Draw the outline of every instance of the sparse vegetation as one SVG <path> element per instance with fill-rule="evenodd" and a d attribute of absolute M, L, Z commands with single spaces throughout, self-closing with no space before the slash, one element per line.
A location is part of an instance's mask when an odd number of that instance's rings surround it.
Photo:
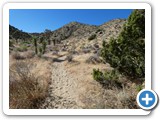
<path fill-rule="evenodd" d="M 12 54 L 12 58 L 17 60 L 21 60 L 25 59 L 25 57 L 19 54 L 21 53 L 17 52 L 13 52 Z"/>
<path fill-rule="evenodd" d="M 9 94 L 10 102 L 9 104 L 11 109 L 32 109 L 39 108 L 40 105 L 44 102 L 45 98 L 47 95 L 48 86 L 50 74 L 49 70 L 45 68 L 47 64 L 47 63 L 40 60 L 38 62 L 24 61 L 17 61 L 13 63 L 10 67 L 10 75 Z M 44 72 L 43 74 L 40 74 L 39 71 Z M 43 63 L 43 66 L 40 65 Z"/>
<path fill-rule="evenodd" d="M 32 51 L 28 51 L 23 55 L 28 59 L 30 59 L 34 57 L 35 55 L 36 54 Z"/>
<path fill-rule="evenodd" d="M 9 40 L 9 47 L 13 47 L 13 41 Z"/>
<path fill-rule="evenodd" d="M 137 109 L 138 107 L 136 103 L 136 96 L 139 91 L 144 88 L 145 65 L 144 62 L 145 51 L 144 10 L 134 10 L 128 19 L 129 20 L 120 19 L 112 20 L 99 26 L 88 25 L 76 22 L 73 22 L 53 31 L 47 29 L 41 33 L 26 33 L 10 26 L 9 47 L 10 56 L 9 80 L 9 107 L 12 109 L 58 109 L 67 108 L 101 109 Z"/>
<path fill-rule="evenodd" d="M 54 37 L 52 41 L 54 46 L 56 45 L 56 39 L 55 41 Z"/>
<path fill-rule="evenodd" d="M 28 46 L 22 45 L 18 47 L 17 46 L 16 51 L 22 52 L 27 51 L 27 47 Z"/>
<path fill-rule="evenodd" d="M 98 55 L 92 55 L 94 56 L 90 56 L 86 61 L 86 63 L 95 64 L 101 63 L 102 61 L 99 57 Z"/>
<path fill-rule="evenodd" d="M 136 102 L 136 95 L 132 95 L 128 93 L 126 93 L 128 92 L 124 90 L 119 92 L 118 90 L 118 93 L 114 96 L 117 98 L 117 102 L 116 106 L 113 106 L 119 108 L 119 109 L 123 109 L 121 108 L 126 109 L 138 109 L 139 108 Z"/>
<path fill-rule="evenodd" d="M 105 30 L 101 29 L 97 29 L 96 33 L 103 34 L 101 33 Z"/>
<path fill-rule="evenodd" d="M 24 41 L 28 40 L 31 40 L 31 35 L 27 34 L 29 33 L 23 32 L 23 31 L 16 28 L 10 25 L 9 26 L 9 34 L 10 38 L 15 38 L 18 43 L 17 39 L 18 40 Z"/>
<path fill-rule="evenodd" d="M 37 40 L 34 36 L 33 39 L 35 50 L 35 54 L 38 54 L 37 41 Z"/>
<path fill-rule="evenodd" d="M 90 41 L 96 38 L 96 34 L 92 34 L 88 39 Z"/>
<path fill-rule="evenodd" d="M 96 70 L 97 69 L 93 69 L 93 74 L 92 72 L 93 76 L 94 80 L 95 80 L 101 84 L 102 84 L 102 86 L 108 89 L 118 88 L 122 88 L 122 85 L 119 80 L 120 75 L 116 70 L 106 71 L 104 73 L 102 72 L 98 69 Z"/>
<path fill-rule="evenodd" d="M 44 55 L 46 48 L 46 43 L 45 40 L 42 44 L 43 52 L 42 52 Z"/>
<path fill-rule="evenodd" d="M 24 41 L 23 40 L 22 45 L 26 45 L 32 43 L 29 41 Z"/>
<path fill-rule="evenodd" d="M 68 55 L 66 58 L 66 59 L 68 62 L 72 62 L 73 58 L 73 56 L 72 55 Z"/>
<path fill-rule="evenodd" d="M 137 85 L 136 89 L 137 89 L 138 92 L 142 90 L 143 88 L 143 86 L 141 85 Z"/>
<path fill-rule="evenodd" d="M 39 51 L 38 56 L 40 56 L 40 58 L 43 53 L 43 49 L 40 45 L 38 48 L 38 53 Z"/>
<path fill-rule="evenodd" d="M 89 48 L 84 48 L 83 47 L 82 52 L 86 54 L 91 52 L 91 49 Z"/>

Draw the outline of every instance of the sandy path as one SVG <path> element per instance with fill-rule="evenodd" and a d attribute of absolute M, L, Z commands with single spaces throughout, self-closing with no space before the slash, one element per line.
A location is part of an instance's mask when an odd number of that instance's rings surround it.
<path fill-rule="evenodd" d="M 78 94 L 76 94 L 78 86 L 76 80 L 75 82 L 76 78 L 71 77 L 70 75 L 64 67 L 64 62 L 54 62 L 52 65 L 52 79 L 51 84 L 49 88 L 49 97 L 47 97 L 45 102 L 42 106 L 42 108 L 49 109 L 55 109 L 53 108 L 60 109 L 65 109 L 70 108 L 68 109 L 77 108 L 82 108 L 77 105 L 78 101 Z M 58 59 L 63 60 L 66 59 L 63 57 Z"/>
<path fill-rule="evenodd" d="M 46 98 L 45 103 L 39 108 L 48 109 L 67 109 L 78 108 L 76 109 L 85 108 L 103 108 L 102 102 L 103 104 L 104 102 L 102 98 L 103 96 L 103 91 L 100 85 L 95 81 L 93 79 L 91 74 L 93 70 L 93 68 L 97 67 L 98 68 L 100 66 L 96 65 L 92 65 L 84 64 L 79 57 L 77 59 L 82 62 L 77 64 L 76 62 L 70 63 L 69 64 L 66 60 L 65 62 L 65 56 L 58 58 L 58 62 L 53 62 L 51 67 L 52 69 L 52 78 L 48 93 L 50 95 Z"/>

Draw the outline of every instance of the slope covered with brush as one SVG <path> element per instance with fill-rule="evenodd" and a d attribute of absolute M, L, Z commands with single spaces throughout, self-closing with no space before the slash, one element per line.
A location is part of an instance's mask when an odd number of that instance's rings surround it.
<path fill-rule="evenodd" d="M 101 54 L 103 58 L 106 62 L 110 63 L 111 66 L 119 70 L 119 72 L 123 73 L 124 75 L 129 76 L 135 78 L 144 78 L 145 76 L 145 11 L 143 10 L 134 10 L 128 19 L 124 26 L 122 31 L 117 38 L 112 38 L 108 44 L 104 42 L 103 43 L 103 47 L 101 51 Z"/>

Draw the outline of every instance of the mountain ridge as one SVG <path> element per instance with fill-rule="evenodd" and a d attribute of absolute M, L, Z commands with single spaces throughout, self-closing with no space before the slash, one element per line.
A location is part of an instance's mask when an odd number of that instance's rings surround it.
<path fill-rule="evenodd" d="M 115 19 L 104 23 L 101 25 L 95 25 L 85 24 L 80 22 L 74 21 L 67 24 L 53 31 L 49 30 L 49 32 L 45 32 L 45 31 L 41 33 L 30 33 L 24 32 L 13 26 L 9 25 L 10 35 L 10 39 L 22 39 L 22 41 L 29 39 L 30 41 L 33 36 L 40 37 L 47 36 L 46 40 L 47 39 L 52 41 L 53 40 L 59 41 L 59 42 L 66 39 L 70 38 L 81 39 L 83 38 L 88 39 L 86 38 L 93 34 L 97 34 L 98 37 L 102 37 L 102 39 L 107 39 L 111 37 L 117 36 L 117 34 L 121 29 L 123 25 L 126 21 L 126 19 Z M 15 34 L 14 36 L 15 31 L 19 31 Z"/>

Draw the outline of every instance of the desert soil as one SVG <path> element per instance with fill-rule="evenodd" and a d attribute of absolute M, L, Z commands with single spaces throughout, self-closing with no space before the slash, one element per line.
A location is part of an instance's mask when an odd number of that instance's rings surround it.
<path fill-rule="evenodd" d="M 57 62 L 53 62 L 51 66 L 52 70 L 52 78 L 51 83 L 49 87 L 49 94 L 41 108 L 46 109 L 70 109 L 75 108 L 73 109 L 88 108 L 103 108 L 102 104 L 103 102 L 103 90 L 101 86 L 95 81 L 93 80 L 92 76 L 92 72 L 93 68 L 98 68 L 105 69 L 106 67 L 98 65 L 87 64 L 85 63 L 83 58 L 85 58 L 89 56 L 90 55 L 85 55 L 77 56 L 75 54 L 73 61 L 74 62 L 68 63 L 68 61 L 65 61 L 66 57 L 66 56 L 59 57 Z"/>

